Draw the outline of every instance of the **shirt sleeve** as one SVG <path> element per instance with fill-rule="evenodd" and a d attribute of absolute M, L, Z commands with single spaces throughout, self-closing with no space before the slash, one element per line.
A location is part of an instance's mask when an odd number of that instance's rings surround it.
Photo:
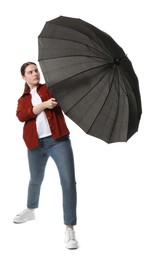
<path fill-rule="evenodd" d="M 27 103 L 27 106 L 25 105 L 23 97 L 22 99 L 21 97 L 18 101 L 18 103 L 16 113 L 17 118 L 18 116 L 19 121 L 24 122 L 26 122 L 35 118 L 36 118 L 36 116 L 33 112 L 33 106 L 32 104 L 28 105 Z"/>

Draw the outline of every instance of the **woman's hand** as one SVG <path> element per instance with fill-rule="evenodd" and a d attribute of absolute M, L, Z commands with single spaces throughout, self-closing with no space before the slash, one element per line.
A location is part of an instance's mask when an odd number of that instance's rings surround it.
<path fill-rule="evenodd" d="M 58 104 L 55 99 L 56 98 L 50 98 L 50 99 L 44 102 L 45 108 L 52 109 Z"/>
<path fill-rule="evenodd" d="M 37 115 L 46 109 L 52 109 L 58 104 L 55 100 L 55 98 L 52 98 L 48 99 L 48 100 L 41 103 L 33 107 L 33 112 L 36 116 Z"/>

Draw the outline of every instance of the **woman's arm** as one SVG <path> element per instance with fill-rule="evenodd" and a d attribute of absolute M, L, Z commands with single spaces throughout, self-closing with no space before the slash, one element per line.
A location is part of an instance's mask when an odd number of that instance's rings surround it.
<path fill-rule="evenodd" d="M 16 113 L 17 118 L 18 116 L 19 121 L 24 122 L 31 120 L 35 118 L 36 118 L 36 116 L 33 111 L 33 106 L 30 101 L 27 105 L 26 107 L 26 100 L 25 100 L 22 98 L 21 97 L 18 101 L 18 103 Z"/>
<path fill-rule="evenodd" d="M 46 109 L 52 109 L 58 104 L 55 100 L 55 98 L 50 98 L 50 99 L 39 104 L 34 106 L 33 108 L 33 112 L 36 116 L 37 115 Z"/>
<path fill-rule="evenodd" d="M 17 105 L 16 115 L 21 122 L 26 122 L 35 118 L 36 118 L 37 115 L 46 109 L 53 109 L 58 104 L 53 97 L 47 100 L 42 102 L 34 107 L 32 104 L 30 99 L 30 102 L 27 101 L 22 98 L 21 97 L 18 101 L 18 107 Z"/>

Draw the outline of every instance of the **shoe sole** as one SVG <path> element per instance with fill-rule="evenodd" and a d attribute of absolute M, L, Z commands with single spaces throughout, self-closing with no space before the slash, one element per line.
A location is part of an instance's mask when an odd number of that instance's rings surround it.
<path fill-rule="evenodd" d="M 79 244 L 77 247 L 68 247 L 66 244 L 66 248 L 70 250 L 75 250 L 79 248 Z"/>
<path fill-rule="evenodd" d="M 74 250 L 78 249 L 78 247 L 74 248 L 71 248 L 65 247 L 70 250 Z"/>
<path fill-rule="evenodd" d="M 31 218 L 33 219 L 29 219 L 24 221 L 19 222 L 17 221 L 13 221 L 14 224 L 21 224 L 25 223 L 29 221 L 35 220 L 35 218 Z"/>

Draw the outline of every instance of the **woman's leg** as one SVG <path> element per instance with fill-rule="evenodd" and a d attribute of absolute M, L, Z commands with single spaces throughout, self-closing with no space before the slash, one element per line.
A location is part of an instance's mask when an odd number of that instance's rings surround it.
<path fill-rule="evenodd" d="M 40 147 L 38 147 L 32 150 L 28 150 L 28 158 L 30 173 L 30 179 L 28 189 L 27 208 L 34 209 L 38 207 L 39 201 L 40 191 L 41 185 L 44 177 L 46 162 L 47 164 L 48 157 Z"/>
<path fill-rule="evenodd" d="M 64 220 L 64 224 L 68 226 L 71 226 L 76 225 L 77 218 L 76 215 L 76 205 L 77 199 L 76 186 L 75 175 L 74 162 L 73 153 L 70 140 L 68 137 L 64 137 L 59 140 L 56 140 L 54 145 L 52 149 L 50 148 L 48 149 L 48 153 L 54 160 L 57 166 L 59 173 L 62 188 L 63 196 L 63 202 Z"/>

